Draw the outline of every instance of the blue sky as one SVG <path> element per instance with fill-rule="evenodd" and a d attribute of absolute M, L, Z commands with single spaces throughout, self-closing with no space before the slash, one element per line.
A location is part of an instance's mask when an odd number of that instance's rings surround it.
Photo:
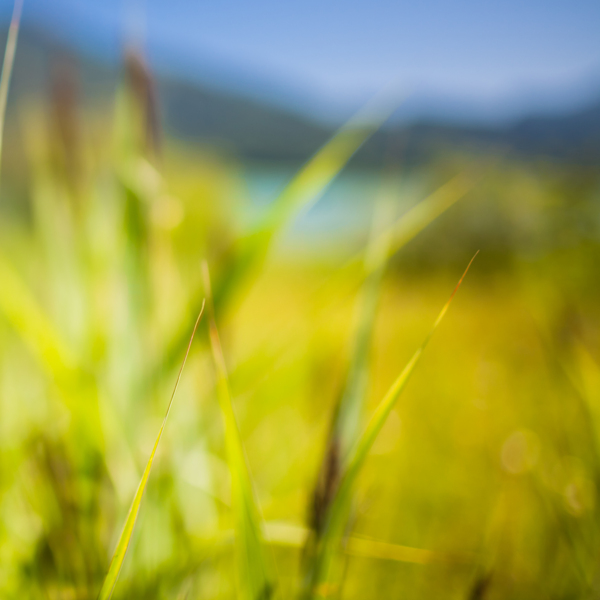
<path fill-rule="evenodd" d="M 313 98 L 338 106 L 355 105 L 394 80 L 422 98 L 439 96 L 495 106 L 547 102 L 578 103 L 596 82 L 600 91 L 600 1 L 506 0 L 493 2 L 484 0 L 429 0 L 418 2 L 383 0 L 212 0 L 25 0 L 24 21 L 40 24 L 71 42 L 94 52 L 116 55 L 125 37 L 142 39 L 152 61 L 158 66 L 263 96 L 273 95 L 283 101 Z M 8 20 L 12 0 L 0 0 L 0 18 Z"/>

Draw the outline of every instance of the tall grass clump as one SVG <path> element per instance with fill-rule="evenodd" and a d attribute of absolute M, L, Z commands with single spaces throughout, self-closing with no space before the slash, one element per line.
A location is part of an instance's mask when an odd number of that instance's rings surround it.
<path fill-rule="evenodd" d="M 127 50 L 112 103 L 102 108 L 80 101 L 78 72 L 65 65 L 51 77 L 50 101 L 12 102 L 8 80 L 20 78 L 17 41 L 22 3 L 16 0 L 0 82 L 0 141 L 4 138 L 0 202 L 0 597 L 56 600 L 135 599 L 415 598 L 551 600 L 595 597 L 600 575 L 600 436 L 600 290 L 594 274 L 600 254 L 597 221 L 598 175 L 580 166 L 485 155 L 480 149 L 438 148 L 420 163 L 407 146 L 406 160 L 368 169 L 353 161 L 365 144 L 385 141 L 392 103 L 377 98 L 317 147 L 261 207 L 252 195 L 253 176 L 290 174 L 287 166 L 256 164 L 225 150 L 175 139 L 161 128 L 161 84 L 139 50 Z M 449 308 L 480 246 L 476 275 Z M 23 160 L 24 181 L 9 167 Z M 351 196 L 364 184 L 364 198 L 352 205 Z M 440 299 L 455 286 L 441 312 Z"/>
<path fill-rule="evenodd" d="M 156 92 L 149 70 L 139 54 L 129 52 L 115 104 L 115 139 L 107 149 L 96 149 L 96 161 L 105 156 L 111 165 L 108 179 L 99 164 L 87 164 L 85 177 L 72 171 L 85 160 L 70 161 L 71 170 L 56 169 L 52 143 L 42 137 L 38 113 L 26 125 L 32 172 L 32 225 L 29 231 L 15 224 L 0 249 L 0 315 L 11 331 L 2 335 L 3 344 L 23 345 L 29 356 L 23 359 L 35 385 L 47 390 L 40 402 L 42 417 L 8 453 L 19 465 L 3 485 L 3 497 L 29 525 L 19 554 L 12 553 L 10 538 L 4 538 L 13 574 L 7 580 L 17 595 L 89 598 L 107 599 L 115 595 L 140 597 L 166 595 L 166 586 L 195 586 L 166 575 L 175 563 L 142 558 L 152 538 L 188 548 L 182 562 L 171 573 L 203 570 L 201 556 L 228 554 L 227 536 L 198 537 L 187 532 L 183 522 L 198 517 L 181 504 L 165 505 L 160 499 L 164 486 L 176 486 L 182 468 L 175 462 L 172 474 L 164 474 L 162 463 L 153 485 L 150 474 L 204 307 L 203 299 L 167 408 L 149 454 L 136 425 L 152 412 L 176 358 L 184 352 L 178 333 L 189 324 L 188 316 L 206 293 L 209 344 L 216 397 L 224 427 L 224 459 L 218 458 L 209 432 L 189 428 L 183 433 L 205 464 L 190 477 L 210 477 L 206 463 L 226 464 L 229 476 L 224 494 L 209 483 L 207 505 L 213 514 L 225 511 L 233 524 L 236 596 L 252 600 L 282 595 L 281 573 L 272 550 L 272 528 L 263 518 L 242 435 L 217 320 L 236 309 L 233 301 L 259 281 L 270 252 L 291 223 L 320 199 L 359 148 L 384 122 L 390 111 L 376 102 L 349 121 L 306 163 L 277 196 L 256 228 L 234 240 L 226 261 L 216 265 L 215 285 L 211 281 L 206 260 L 201 264 L 200 286 L 183 282 L 173 233 L 163 219 L 164 211 L 182 207 L 159 170 L 162 163 Z M 389 409 L 380 409 L 361 438 L 359 434 L 364 414 L 371 340 L 384 273 L 389 258 L 468 191 L 469 185 L 456 178 L 398 220 L 393 219 L 394 197 L 383 201 L 363 258 L 348 262 L 358 282 L 364 281 L 360 294 L 357 331 L 343 393 L 337 407 L 307 529 L 298 592 L 304 596 L 316 594 L 333 581 L 328 565 L 342 542 L 338 524 L 349 509 L 349 486 Z M 75 105 L 70 100 L 56 109 L 60 133 L 64 154 L 88 156 Z M 22 3 L 17 0 L 9 33 L 0 87 L 0 122 L 4 121 Z M 145 527 L 166 517 L 173 525 L 146 536 Z M 128 549 L 138 539 L 121 585 L 116 587 Z M 156 325 L 173 299 L 176 306 L 161 328 Z M 22 386 L 8 377 L 5 386 L 18 396 Z M 163 278 L 175 283 L 175 295 L 164 294 Z M 17 575 L 20 569 L 31 574 L 31 585 Z M 205 347 L 194 358 L 196 370 L 202 363 Z M 57 102 L 74 93 L 57 89 Z M 66 85 L 67 77 L 56 81 L 56 86 Z M 336 285 L 336 273 L 327 285 Z"/>

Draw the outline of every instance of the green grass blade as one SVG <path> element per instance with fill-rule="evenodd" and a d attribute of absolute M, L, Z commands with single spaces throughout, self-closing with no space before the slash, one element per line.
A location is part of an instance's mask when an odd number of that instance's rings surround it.
<path fill-rule="evenodd" d="M 368 385 L 370 346 L 379 297 L 388 254 L 388 245 L 379 243 L 378 231 L 380 223 L 388 221 L 391 205 L 388 198 L 384 196 L 376 206 L 370 242 L 366 251 L 363 268 L 368 274 L 359 298 L 357 326 L 344 388 L 334 413 L 325 451 L 321 464 L 316 486 L 313 491 L 309 523 L 311 530 L 311 535 L 307 537 L 303 555 L 302 568 L 303 574 L 302 578 L 303 594 L 309 592 L 323 526 L 339 481 L 339 476 L 350 448 L 357 438 Z M 388 234 L 387 239 L 389 245 L 390 238 Z"/>
<path fill-rule="evenodd" d="M 28 288 L 5 258 L 0 253 L 0 312 L 13 327 L 49 375 L 62 382 L 72 377 L 76 366 L 76 360 L 36 301 Z"/>
<path fill-rule="evenodd" d="M 383 123 L 390 115 L 390 106 L 368 105 L 347 122 L 309 161 L 298 173 L 276 199 L 263 227 L 278 229 L 299 212 L 308 210 L 322 195 L 325 190 L 345 166 L 351 157 L 374 132 L 378 130 Z"/>
<path fill-rule="evenodd" d="M 465 171 L 457 175 L 429 195 L 400 217 L 390 226 L 379 233 L 378 238 L 370 241 L 371 251 L 374 255 L 385 253 L 387 261 L 410 241 L 469 192 L 474 186 L 477 179 L 469 172 Z M 359 286 L 375 267 L 365 263 L 365 251 L 363 248 L 343 264 L 336 272 L 314 295 L 312 301 L 313 307 L 332 307 L 330 299 L 339 297 L 339 289 L 350 291 Z"/>
<path fill-rule="evenodd" d="M 1 162 L 3 139 L 3 135 L 7 102 L 10 83 L 16 50 L 19 29 L 23 3 L 23 0 L 15 0 L 12 17 L 7 39 L 0 81 L 0 160 Z"/>
<path fill-rule="evenodd" d="M 348 375 L 333 426 L 333 435 L 339 440 L 340 456 L 344 459 L 357 436 L 368 383 L 368 366 L 371 341 L 381 287 L 385 270 L 387 264 L 392 237 L 388 230 L 379 235 L 379 224 L 387 221 L 392 208 L 388 198 L 384 197 L 377 206 L 371 238 L 364 257 L 363 268 L 366 275 L 360 300 L 358 321 Z"/>
<path fill-rule="evenodd" d="M 197 328 L 203 313 L 205 304 L 203 303 L 199 314 L 196 320 L 180 370 L 162 423 L 149 458 L 128 513 L 124 526 L 113 555 L 109 568 L 98 597 L 99 600 L 107 600 L 111 598 L 128 548 L 139 511 L 142 499 L 156 452 L 162 436 L 180 380 L 184 367 L 186 363 Z"/>
<path fill-rule="evenodd" d="M 323 519 L 327 512 L 345 458 L 358 433 L 368 382 L 368 366 L 372 333 L 387 256 L 387 246 L 372 243 L 380 239 L 378 235 L 379 225 L 388 220 L 391 205 L 385 195 L 376 206 L 371 235 L 371 241 L 366 252 L 363 267 L 369 274 L 366 279 L 357 306 L 357 324 L 343 390 L 334 412 L 325 451 L 316 485 L 313 492 L 310 518 L 310 525 L 314 532 L 305 549 L 304 567 L 310 572 L 315 542 L 319 537 Z"/>
<path fill-rule="evenodd" d="M 73 417 L 73 425 L 81 450 L 92 448 L 102 451 L 104 444 L 100 419 L 96 382 L 88 370 L 78 360 L 37 302 L 33 295 L 7 260 L 0 253 L 0 313 L 12 327 L 38 362 L 48 379 L 55 384 L 61 400 Z"/>
<path fill-rule="evenodd" d="M 471 174 L 464 172 L 455 176 L 407 212 L 387 233 L 391 239 L 389 246 L 385 238 L 386 232 L 382 233 L 380 244 L 388 247 L 389 256 L 394 254 L 411 240 L 426 227 L 455 203 L 469 192 L 474 186 L 475 180 Z"/>
<path fill-rule="evenodd" d="M 232 508 L 235 526 L 237 553 L 237 564 L 240 593 L 246 600 L 260 600 L 269 598 L 275 590 L 271 564 L 264 545 L 262 520 L 255 496 L 244 450 L 232 404 L 226 367 L 215 319 L 211 293 L 210 278 L 207 263 L 203 262 L 203 272 L 205 289 L 208 299 L 210 341 L 217 375 L 217 394 L 224 422 L 226 451 L 231 480 Z"/>
<path fill-rule="evenodd" d="M 469 565 L 475 562 L 477 556 L 467 553 L 444 553 L 426 549 L 386 542 L 360 535 L 349 535 L 344 551 L 347 555 L 377 560 L 382 560 L 413 564 L 465 564 Z M 309 529 L 297 524 L 278 521 L 265 523 L 266 540 L 269 545 L 290 548 L 301 549 L 311 534 Z"/>
<path fill-rule="evenodd" d="M 381 233 L 378 239 L 372 242 L 373 247 L 371 251 L 375 254 L 384 252 L 388 258 L 396 253 L 436 219 L 463 197 L 474 187 L 476 179 L 471 173 L 464 171 L 455 176 L 422 200 L 402 216 L 392 225 Z M 361 251 L 346 263 L 342 269 L 356 269 L 363 259 L 363 252 Z M 367 276 L 370 271 L 366 268 L 363 275 Z M 377 268 L 374 264 L 371 269 Z"/>
<path fill-rule="evenodd" d="M 477 252 L 471 260 L 468 265 L 448 300 L 440 312 L 432 328 L 419 349 L 417 350 L 375 411 L 362 435 L 351 454 L 346 476 L 353 479 L 363 463 L 366 456 L 389 414 L 407 383 L 415 367 L 437 328 L 443 319 L 455 295 L 462 283 L 472 263 L 477 255 Z"/>
<path fill-rule="evenodd" d="M 347 556 L 370 559 L 371 560 L 420 565 L 475 566 L 481 559 L 479 553 L 466 551 L 441 551 L 398 544 L 380 540 L 366 536 L 349 534 L 342 551 Z M 310 529 L 297 523 L 284 521 L 265 521 L 264 526 L 264 536 L 265 542 L 269 547 L 289 549 L 301 551 L 312 533 Z M 218 536 L 205 538 L 201 542 L 201 547 L 197 549 L 199 553 L 209 548 L 213 558 L 218 553 L 228 552 L 236 537 L 232 530 L 221 531 Z"/>
<path fill-rule="evenodd" d="M 411 376 L 423 353 L 435 331 L 443 319 L 453 299 L 477 254 L 471 260 L 451 295 L 439 314 L 432 328 L 422 344 L 413 355 L 376 409 L 360 438 L 356 442 L 351 452 L 329 511 L 312 576 L 311 587 L 311 594 L 315 594 L 321 584 L 327 580 L 332 561 L 337 552 L 339 541 L 343 533 L 353 486 L 371 447 Z"/>
<path fill-rule="evenodd" d="M 380 128 L 396 106 L 388 102 L 382 103 L 380 99 L 375 99 L 339 129 L 336 133 L 304 166 L 276 198 L 264 220 L 256 230 L 241 242 L 236 262 L 226 275 L 215 288 L 214 301 L 217 306 L 226 301 L 237 288 L 262 265 L 274 237 L 300 213 L 306 211 L 319 200 L 329 186 L 346 165 L 352 156 L 372 134 Z"/>

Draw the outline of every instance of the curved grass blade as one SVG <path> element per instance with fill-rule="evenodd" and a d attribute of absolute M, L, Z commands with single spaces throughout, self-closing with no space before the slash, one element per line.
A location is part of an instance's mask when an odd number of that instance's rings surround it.
<path fill-rule="evenodd" d="M 372 235 L 364 256 L 363 269 L 366 275 L 360 300 L 358 323 L 355 335 L 351 360 L 345 387 L 334 422 L 334 435 L 339 439 L 340 455 L 343 461 L 358 434 L 363 405 L 368 383 L 368 365 L 372 335 L 383 278 L 387 264 L 392 240 L 391 232 L 386 230 L 379 234 L 379 224 L 387 221 L 392 208 L 389 198 L 383 197 L 377 208 L 374 219 Z"/>
<path fill-rule="evenodd" d="M 386 253 L 386 258 L 390 258 L 435 220 L 473 189 L 477 179 L 470 171 L 463 171 L 452 178 L 418 203 L 399 218 L 391 226 L 380 233 L 378 239 L 371 242 L 373 254 Z M 375 263 L 360 272 L 359 267 L 364 259 L 364 250 L 361 250 L 341 267 L 338 276 L 334 278 L 347 276 L 349 272 L 353 272 L 361 277 L 367 276 L 376 267 Z"/>
<path fill-rule="evenodd" d="M 345 478 L 354 479 L 366 456 L 394 405 L 407 383 L 415 367 L 437 328 L 445 316 L 454 297 L 479 251 L 478 251 L 470 261 L 448 300 L 438 315 L 434 324 L 421 346 L 415 353 L 377 408 L 365 430 L 352 451 Z"/>
<path fill-rule="evenodd" d="M 343 533 L 348 511 L 353 486 L 371 447 L 411 376 L 424 351 L 437 328 L 443 319 L 453 299 L 477 254 L 472 258 L 450 297 L 440 312 L 432 328 L 422 344 L 413 355 L 404 369 L 390 388 L 372 416 L 363 433 L 356 442 L 349 456 L 347 466 L 343 473 L 338 487 L 330 507 L 312 571 L 308 596 L 318 594 L 319 587 L 327 581 L 332 563 L 338 549 L 338 545 Z"/>
<path fill-rule="evenodd" d="M 262 265 L 274 237 L 286 226 L 302 212 L 306 211 L 319 200 L 332 182 L 343 169 L 354 154 L 372 134 L 380 128 L 397 106 L 387 98 L 375 98 L 344 125 L 333 136 L 304 166 L 276 198 L 262 223 L 255 231 L 242 241 L 236 262 L 215 290 L 214 299 L 216 305 L 220 306 L 231 294 L 237 288 Z"/>
<path fill-rule="evenodd" d="M 23 4 L 23 0 L 15 0 L 12 16 L 7 39 L 2 69 L 0 77 L 0 160 L 2 155 L 3 135 L 7 102 L 10 83 L 16 50 L 19 29 Z"/>
<path fill-rule="evenodd" d="M 264 545 L 262 520 L 253 489 L 251 477 L 231 400 L 227 372 L 219 336 L 214 315 L 208 266 L 205 260 L 202 265 L 205 290 L 208 299 L 209 327 L 210 340 L 217 376 L 217 394 L 224 422 L 226 451 L 231 480 L 232 509 L 234 518 L 237 550 L 237 564 L 240 593 L 246 600 L 266 600 L 272 596 L 274 589 L 273 570 Z"/>
<path fill-rule="evenodd" d="M 462 198 L 473 188 L 477 180 L 471 172 L 465 171 L 455 176 L 433 192 L 400 217 L 391 225 L 379 233 L 377 238 L 369 242 L 373 256 L 385 254 L 387 261 L 435 220 Z M 340 297 L 340 290 L 348 293 L 362 283 L 377 266 L 372 262 L 365 262 L 365 249 L 361 249 L 341 266 L 313 295 L 312 306 L 324 315 L 334 308 L 336 299 Z"/>
<path fill-rule="evenodd" d="M 204 310 L 204 301 L 195 323 L 182 364 L 180 368 L 172 394 L 161 426 L 143 474 L 130 508 L 121 534 L 116 547 L 106 576 L 97 600 L 106 600 L 110 599 L 114 590 L 133 531 L 154 458 L 166 424 L 170 411 L 191 347 L 196 331 Z"/>

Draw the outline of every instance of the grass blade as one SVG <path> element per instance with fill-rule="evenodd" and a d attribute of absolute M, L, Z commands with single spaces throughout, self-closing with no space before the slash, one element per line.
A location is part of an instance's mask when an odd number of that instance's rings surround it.
<path fill-rule="evenodd" d="M 299 172 L 277 198 L 266 220 L 266 225 L 274 229 L 280 227 L 299 212 L 307 210 L 319 199 L 327 187 L 344 167 L 352 156 L 361 146 L 383 123 L 390 115 L 390 106 L 377 105 L 379 101 L 375 100 L 373 104 L 367 105 L 343 126 L 336 133 L 309 161 Z"/>
<path fill-rule="evenodd" d="M 104 443 L 100 421 L 97 386 L 93 377 L 85 366 L 79 363 L 76 357 L 37 302 L 34 296 L 10 264 L 0 255 L 0 313 L 12 327 L 38 362 L 48 379 L 55 384 L 64 405 L 73 417 L 73 428 L 76 433 L 80 450 L 91 449 L 103 451 Z"/>
<path fill-rule="evenodd" d="M 424 351 L 437 328 L 443 319 L 453 299 L 477 254 L 477 252 L 469 263 L 449 299 L 440 312 L 432 328 L 422 344 L 413 355 L 404 369 L 393 384 L 373 414 L 363 433 L 357 441 L 350 453 L 346 467 L 341 477 L 340 482 L 330 507 L 315 561 L 310 577 L 310 587 L 308 591 L 309 596 L 317 594 L 319 587 L 327 581 L 332 563 L 337 551 L 339 541 L 342 537 L 353 486 L 371 447 L 411 376 Z"/>
<path fill-rule="evenodd" d="M 390 256 L 394 254 L 411 240 L 428 225 L 460 199 L 466 195 L 474 186 L 475 180 L 469 173 L 464 172 L 458 174 L 408 211 L 389 231 L 382 234 L 379 243 L 388 247 L 388 252 Z M 386 233 L 392 240 L 388 243 L 385 238 Z"/>
<path fill-rule="evenodd" d="M 475 186 L 476 178 L 470 173 L 466 171 L 458 174 L 437 189 L 404 214 L 386 230 L 379 234 L 379 238 L 372 242 L 374 254 L 386 253 L 386 257 L 390 258 L 429 225 L 468 193 Z M 358 267 L 363 261 L 364 251 L 360 251 L 354 256 L 340 269 L 339 276 L 343 276 L 349 272 L 358 272 Z M 362 270 L 362 277 L 366 276 L 375 268 L 375 264 L 369 269 Z"/>
<path fill-rule="evenodd" d="M 400 217 L 390 226 L 379 233 L 377 238 L 369 243 L 373 255 L 386 255 L 386 261 L 390 258 L 472 189 L 477 178 L 465 171 L 457 175 L 429 195 Z M 365 261 L 365 251 L 363 248 L 348 260 L 313 294 L 312 306 L 324 314 L 335 307 L 335 302 L 330 299 L 340 298 L 340 289 L 348 293 L 362 283 L 376 267 L 375 263 Z"/>
<path fill-rule="evenodd" d="M 0 81 L 0 161 L 2 154 L 3 135 L 7 102 L 10 83 L 13 68 L 19 29 L 23 3 L 23 0 L 15 0 L 12 17 L 7 39 Z"/>
<path fill-rule="evenodd" d="M 264 546 L 262 521 L 256 500 L 242 442 L 232 404 L 226 367 L 215 319 L 211 293 L 210 279 L 207 262 L 203 262 L 203 273 L 205 289 L 208 299 L 210 341 L 217 374 L 217 394 L 224 422 L 226 451 L 231 480 L 232 507 L 235 525 L 237 552 L 238 575 L 241 595 L 248 600 L 260 600 L 270 598 L 274 590 L 274 583 L 271 565 Z"/>
<path fill-rule="evenodd" d="M 68 349 L 51 323 L 38 304 L 28 288 L 12 267 L 0 253 L 0 286 L 2 290 L 0 294 L 0 311 L 17 332 L 46 371 L 52 378 L 62 381 L 69 379 L 76 366 L 75 358 Z"/>
<path fill-rule="evenodd" d="M 419 349 L 415 353 L 377 408 L 364 432 L 352 451 L 345 477 L 352 479 L 361 467 L 367 454 L 390 412 L 407 383 L 415 367 L 437 328 L 443 319 L 455 295 L 462 283 L 471 265 L 478 253 L 478 251 L 472 258 L 453 291 L 450 297 L 438 315 L 432 328 Z"/>
<path fill-rule="evenodd" d="M 363 286 L 359 309 L 358 327 L 356 331 L 351 361 L 347 379 L 334 424 L 334 434 L 339 440 L 341 456 L 344 460 L 357 436 L 368 383 L 368 365 L 373 328 L 384 274 L 390 252 L 391 237 L 389 230 L 378 235 L 379 224 L 387 221 L 392 208 L 388 198 L 384 198 L 377 208 L 371 238 L 364 257 L 363 270 L 367 274 Z"/>
<path fill-rule="evenodd" d="M 197 328 L 203 313 L 205 304 L 203 303 L 199 314 L 196 320 L 180 370 L 162 423 L 149 458 L 128 513 L 124 526 L 113 555 L 109 568 L 98 597 L 99 600 L 106 600 L 111 599 L 133 531 L 154 458 L 166 424 L 170 411 L 191 347 Z"/>
<path fill-rule="evenodd" d="M 379 225 L 387 221 L 391 207 L 388 198 L 384 196 L 376 206 L 370 243 L 366 251 L 363 268 L 370 273 L 364 283 L 362 293 L 359 298 L 357 326 L 344 388 L 334 413 L 325 452 L 317 481 L 312 497 L 311 511 L 309 521 L 313 534 L 308 538 L 304 553 L 304 566 L 310 571 L 315 549 L 328 508 L 336 488 L 343 463 L 352 444 L 356 439 L 361 418 L 368 382 L 368 365 L 373 325 L 376 313 L 382 280 L 387 260 L 387 245 L 373 242 L 381 240 L 378 236 Z"/>
<path fill-rule="evenodd" d="M 226 302 L 237 288 L 260 268 L 267 254 L 274 237 L 295 218 L 302 212 L 306 211 L 319 200 L 328 187 L 345 166 L 353 155 L 372 134 L 380 128 L 396 106 L 388 101 L 382 102 L 380 98 L 376 98 L 339 129 L 335 134 L 305 165 L 275 199 L 270 210 L 258 228 L 241 242 L 235 263 L 215 288 L 214 301 L 217 307 Z"/>
<path fill-rule="evenodd" d="M 360 535 L 349 535 L 344 551 L 347 555 L 372 559 L 414 564 L 474 564 L 476 556 L 466 553 L 446 553 L 386 542 Z M 265 522 L 266 541 L 273 546 L 301 549 L 311 533 L 309 529 L 299 525 L 285 522 Z"/>

